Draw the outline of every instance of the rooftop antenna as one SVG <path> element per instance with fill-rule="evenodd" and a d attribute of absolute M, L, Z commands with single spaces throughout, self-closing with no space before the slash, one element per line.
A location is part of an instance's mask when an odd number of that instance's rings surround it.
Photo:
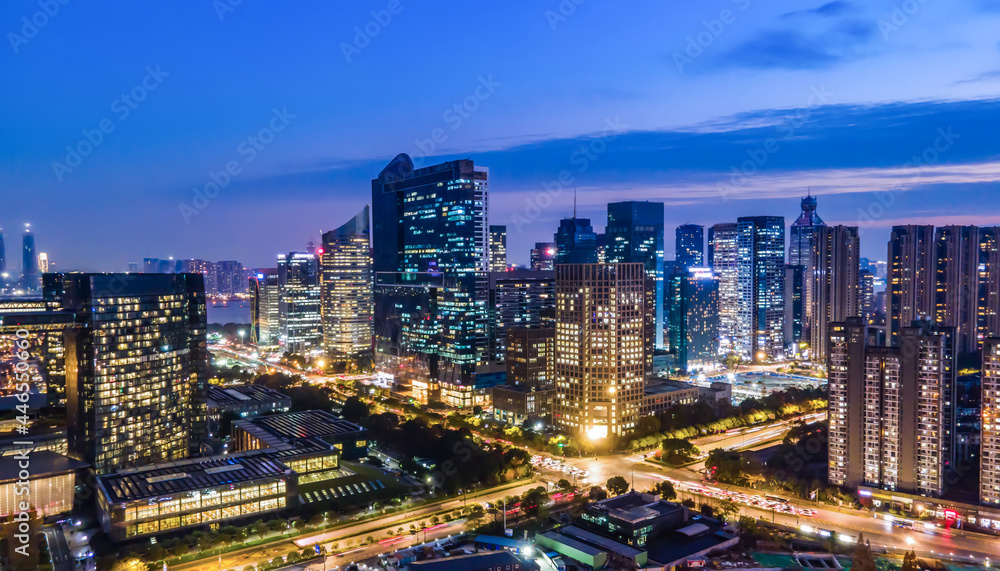
<path fill-rule="evenodd" d="M 578 188 L 574 187 L 574 203 L 573 218 L 576 219 L 577 215 L 577 189 Z"/>

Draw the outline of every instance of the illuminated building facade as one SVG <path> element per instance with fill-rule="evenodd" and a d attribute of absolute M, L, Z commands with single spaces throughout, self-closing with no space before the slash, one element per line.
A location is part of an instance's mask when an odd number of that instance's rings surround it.
<path fill-rule="evenodd" d="M 936 262 L 933 226 L 923 226 L 907 225 L 893 227 L 888 245 L 887 314 L 887 340 L 890 346 L 898 346 L 898 338 L 900 330 L 913 320 L 936 315 L 935 291 L 936 285 Z"/>
<path fill-rule="evenodd" d="M 646 269 L 647 277 L 650 282 L 647 288 L 647 307 L 655 309 L 655 319 L 653 333 L 655 347 L 662 347 L 664 343 L 664 242 L 664 212 L 662 203 L 643 201 L 628 201 L 608 204 L 606 232 L 603 236 L 604 248 L 604 263 L 642 263 Z"/>
<path fill-rule="evenodd" d="M 542 242 L 536 243 L 530 254 L 531 269 L 537 271 L 553 271 L 554 267 L 556 251 L 556 247 L 555 243 L 547 243 Z"/>
<path fill-rule="evenodd" d="M 342 359 L 370 353 L 372 345 L 372 268 L 369 223 L 369 210 L 366 205 L 355 217 L 337 229 L 322 234 L 323 246 L 320 256 L 320 270 L 323 325 L 323 348 L 330 355 Z"/>
<path fill-rule="evenodd" d="M 459 160 L 414 170 L 411 158 L 404 154 L 396 157 L 372 182 L 374 295 L 375 365 L 378 372 L 404 386 L 418 382 L 427 387 L 446 377 L 451 383 L 470 384 L 476 383 L 477 366 L 488 361 L 486 348 L 487 320 L 479 275 L 488 269 L 488 169 L 474 165 L 471 160 Z"/>
<path fill-rule="evenodd" d="M 504 225 L 489 225 L 489 271 L 494 272 L 503 272 L 507 270 L 507 227 Z"/>
<path fill-rule="evenodd" d="M 39 290 L 41 278 L 38 269 L 38 262 L 35 247 L 35 238 L 30 229 L 30 226 L 26 224 L 25 231 L 22 238 L 22 288 L 28 292 L 35 292 Z"/>
<path fill-rule="evenodd" d="M 560 264 L 556 266 L 556 325 L 554 370 L 556 394 L 553 400 L 553 422 L 566 430 L 583 433 L 594 439 L 612 435 L 621 436 L 636 427 L 644 394 L 645 376 L 648 370 L 647 358 L 652 352 L 646 326 L 650 312 L 645 306 L 646 275 L 644 265 L 637 263 L 621 264 Z"/>
<path fill-rule="evenodd" d="M 85 470 L 87 464 L 51 451 L 36 451 L 28 453 L 26 461 L 14 456 L 5 457 L 0 464 L 0 519 L 26 510 L 20 509 L 20 502 L 27 502 L 43 518 L 71 512 L 74 505 L 77 474 Z M 28 476 L 22 480 L 20 465 L 25 461 L 28 466 Z M 27 486 L 19 482 L 27 481 Z"/>
<path fill-rule="evenodd" d="M 694 269 L 690 275 L 672 275 L 668 282 L 668 338 L 670 350 L 676 357 L 676 366 L 685 370 L 690 368 L 715 365 L 718 361 L 719 343 L 719 281 L 708 269 Z"/>
<path fill-rule="evenodd" d="M 571 218 L 562 219 L 554 237 L 556 248 L 555 264 L 564 264 L 597 263 L 597 235 L 592 227 L 590 219 L 576 218 L 575 216 Z"/>
<path fill-rule="evenodd" d="M 68 311 L 61 311 L 59 307 L 49 307 L 43 300 L 16 298 L 0 301 L 0 387 L 8 394 L 14 394 L 18 383 L 16 365 L 21 360 L 18 355 L 26 350 L 30 391 L 45 400 L 48 406 L 63 409 L 66 405 L 66 392 L 64 346 L 64 332 L 68 329 L 78 327 L 75 314 Z"/>
<path fill-rule="evenodd" d="M 203 276 L 196 274 L 46 274 L 44 288 L 45 301 L 74 312 L 81 327 L 68 330 L 65 337 L 65 369 L 70 450 L 88 462 L 99 475 L 119 469 L 184 458 L 207 437 L 206 385 L 207 381 L 206 311 Z"/>
<path fill-rule="evenodd" d="M 830 405 L 829 479 L 831 484 L 847 487 L 867 486 L 939 498 L 944 493 L 946 477 L 954 462 L 955 408 L 947 395 L 954 394 L 955 377 L 954 328 L 939 327 L 928 321 L 918 321 L 900 331 L 900 347 L 875 347 L 872 333 L 858 316 L 831 325 L 828 362 Z"/>
<path fill-rule="evenodd" d="M 719 335 L 721 352 L 728 354 L 736 349 L 737 325 L 741 297 L 739 286 L 739 251 L 737 246 L 738 226 L 734 223 L 715 224 L 709 231 L 708 241 L 709 247 L 709 265 L 719 281 Z"/>
<path fill-rule="evenodd" d="M 810 346 L 815 359 L 825 359 L 829 334 L 829 323 L 844 322 L 849 317 L 862 316 L 859 293 L 860 243 L 858 227 L 840 226 L 821 226 L 816 228 L 812 237 L 813 251 L 811 257 L 813 268 L 811 275 L 812 284 L 804 289 L 812 293 L 813 298 L 807 305 L 810 315 L 807 321 L 812 324 Z"/>
<path fill-rule="evenodd" d="M 280 276 L 277 268 L 258 269 L 250 279 L 250 290 L 251 320 L 255 336 L 251 339 L 253 343 L 264 346 L 277 346 L 281 337 L 280 302 Z"/>
<path fill-rule="evenodd" d="M 679 226 L 675 230 L 675 259 L 679 266 L 685 270 L 692 268 L 697 268 L 704 267 L 705 236 L 704 227 L 699 225 L 691 224 L 687 224 Z"/>
<path fill-rule="evenodd" d="M 935 319 L 937 323 L 956 328 L 956 348 L 960 354 L 968 354 L 976 352 L 979 348 L 978 330 L 980 243 L 980 228 L 973 226 L 946 226 L 937 228 L 935 234 L 937 266 L 935 273 L 937 277 Z"/>
<path fill-rule="evenodd" d="M 808 304 L 814 297 L 812 290 L 813 280 L 812 275 L 815 268 L 814 253 L 814 237 L 818 230 L 825 226 L 825 222 L 820 218 L 817 212 L 818 200 L 809 194 L 801 199 L 801 211 L 799 216 L 792 224 L 789 231 L 788 258 L 788 265 L 802 267 L 803 279 L 803 298 Z M 808 309 L 804 314 L 803 333 L 800 338 L 811 339 L 811 325 L 809 321 L 811 315 Z M 828 331 L 822 330 L 817 334 L 826 335 Z"/>
<path fill-rule="evenodd" d="M 199 259 L 187 259 L 178 261 L 179 273 L 196 273 L 204 275 L 206 296 L 216 296 L 218 292 L 217 281 L 217 272 L 216 265 L 212 262 Z M 130 268 L 130 274 L 134 272 Z"/>
<path fill-rule="evenodd" d="M 736 350 L 746 360 L 757 363 L 772 360 L 780 360 L 784 358 L 785 248 L 785 231 L 784 218 L 775 216 L 739 217 L 737 241 L 738 259 L 738 285 L 739 301 L 736 324 Z"/>
<path fill-rule="evenodd" d="M 553 374 L 553 367 L 555 359 L 555 328 L 534 328 L 512 328 L 507 331 L 506 360 L 507 375 L 506 379 L 508 385 L 525 387 L 533 390 L 548 389 L 554 387 Z"/>
<path fill-rule="evenodd" d="M 247 292 L 247 284 L 246 273 L 242 263 L 230 260 L 228 261 L 220 261 L 215 264 L 217 277 L 216 282 L 216 294 L 222 297 L 230 298 Z"/>
<path fill-rule="evenodd" d="M 487 301 L 485 311 L 487 315 L 487 341 L 488 359 L 502 364 L 505 360 L 506 344 L 509 331 L 516 328 L 534 327 L 553 327 L 555 308 L 555 271 L 533 271 L 522 269 L 514 269 L 506 272 L 489 272 L 481 275 L 481 287 L 487 286 L 489 290 L 478 297 Z"/>
<path fill-rule="evenodd" d="M 281 341 L 287 350 L 296 353 L 306 353 L 320 348 L 322 340 L 322 319 L 318 262 L 315 256 L 306 252 L 291 252 L 286 255 L 279 255 L 277 259 L 280 292 L 279 303 L 279 319 L 281 327 Z"/>
<path fill-rule="evenodd" d="M 983 358 L 981 383 L 981 408 L 982 420 L 980 454 L 980 501 L 985 505 L 1000 506 L 1000 338 L 988 338 L 983 345 Z"/>
<path fill-rule="evenodd" d="M 222 521 L 256 517 L 284 509 L 297 503 L 297 475 L 290 467 L 266 455 L 251 455 L 193 459 L 121 471 L 98 479 L 98 502 L 103 528 L 113 542 L 139 537 L 157 535 L 190 527 L 216 524 Z"/>

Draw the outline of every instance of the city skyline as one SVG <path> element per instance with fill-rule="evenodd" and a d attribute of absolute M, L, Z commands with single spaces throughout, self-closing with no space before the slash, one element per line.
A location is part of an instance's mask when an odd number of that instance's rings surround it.
<path fill-rule="evenodd" d="M 22 19 L 39 10 L 34 2 L 10 2 L 0 14 L 10 45 L 2 56 L 24 93 L 59 93 L 69 81 L 77 94 L 72 103 L 12 92 L 0 96 L 8 108 L 17 109 L 1 148 L 0 173 L 17 196 L 0 221 L 7 230 L 32 221 L 41 248 L 63 269 L 111 271 L 164 246 L 158 236 L 173 236 L 164 253 L 178 258 L 241 259 L 249 267 L 268 267 L 275 253 L 291 251 L 337 225 L 337 212 L 360 211 L 367 183 L 393 155 L 406 151 L 427 165 L 465 157 L 493 169 L 495 203 L 490 224 L 507 225 L 511 261 L 527 264 L 530 247 L 572 212 L 571 189 L 578 188 L 578 216 L 601 221 L 605 203 L 626 200 L 664 200 L 666 228 L 692 223 L 707 226 L 753 214 L 794 218 L 792 201 L 812 187 L 829 224 L 858 225 L 881 241 L 896 223 L 996 225 L 1000 217 L 983 212 L 1000 204 L 1000 197 L 988 191 L 1000 176 L 987 125 L 998 118 L 995 26 L 1000 12 L 984 2 L 958 7 L 923 5 L 900 26 L 891 4 L 773 2 L 763 7 L 740 1 L 713 6 L 643 7 L 632 13 L 588 3 L 563 16 L 557 7 L 518 3 L 492 8 L 464 54 L 419 42 L 421 62 L 457 58 L 466 72 L 450 75 L 443 67 L 407 66 L 393 71 L 410 86 L 407 105 L 395 107 L 392 93 L 370 96 L 372 86 L 401 53 L 426 33 L 471 34 L 454 23 L 458 16 L 404 5 L 384 26 L 372 19 L 384 2 L 338 8 L 312 4 L 291 15 L 240 4 L 229 11 L 201 3 L 137 11 L 109 4 L 85 10 L 64 9 L 35 35 L 20 42 Z M 53 163 L 67 163 L 66 145 L 75 146 L 104 119 L 114 127 L 72 172 L 54 173 Z M 76 240 L 69 230 L 80 216 L 113 219 Z M 663 41 L 637 56 L 633 39 L 654 25 Z M 210 172 L 226 183 L 218 195 L 198 200 L 191 189 L 212 183 Z M 507 54 L 489 47 L 511 32 L 524 38 Z M 133 109 L 116 98 L 145 82 Z M 263 129 L 273 129 L 258 150 L 245 141 Z M 103 55 L 127 43 L 129 56 L 108 61 Z M 115 33 L 78 38 L 97 23 Z M 204 39 L 175 51 L 180 34 Z M 287 67 L 302 49 L 318 57 Z M 265 217 L 272 221 L 262 233 L 247 228 Z M 862 256 L 879 259 L 881 248 L 863 246 Z M 355 32 L 371 24 L 378 33 L 366 40 Z M 748 178 L 729 179 L 747 161 Z M 274 209 L 269 200 L 280 193 L 287 206 Z M 600 31 L 609 42 L 579 41 Z M 720 23 L 722 9 L 731 10 L 731 24 Z M 242 236 L 240 241 L 217 240 L 218 234 Z M 556 77 L 548 72 L 554 61 L 564 70 Z M 741 85 L 738 99 L 728 95 L 732 84 Z M 262 29 L 277 41 L 259 42 Z M 919 61 L 920 82 L 909 73 Z M 239 174 L 225 175 L 231 160 Z M 543 194 L 555 182 L 558 196 Z M 573 181 L 559 183 L 563 169 Z"/>

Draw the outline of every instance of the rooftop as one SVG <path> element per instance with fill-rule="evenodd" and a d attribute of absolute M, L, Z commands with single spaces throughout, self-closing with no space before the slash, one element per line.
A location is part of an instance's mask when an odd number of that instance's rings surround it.
<path fill-rule="evenodd" d="M 667 394 L 683 390 L 698 389 L 695 385 L 681 381 L 665 379 L 647 382 L 645 390 L 645 396 L 652 396 L 660 394 Z"/>
<path fill-rule="evenodd" d="M 470 571 L 492 569 L 505 569 L 524 568 L 524 563 L 521 558 L 508 551 L 502 550 L 484 553 L 480 553 L 429 560 L 415 562 L 408 564 L 407 568 L 414 569 L 440 571 Z"/>
<path fill-rule="evenodd" d="M 363 435 L 365 430 L 359 426 L 324 411 L 314 410 L 313 411 L 295 412 L 280 414 L 235 422 L 234 426 L 246 431 L 265 444 L 277 450 L 296 448 L 298 441 L 314 439 L 335 440 L 341 437 L 357 437 Z"/>
<path fill-rule="evenodd" d="M 29 452 L 28 457 L 30 479 L 37 479 L 70 473 L 88 467 L 87 463 L 47 450 Z M 0 464 L 0 484 L 18 480 L 20 469 L 19 462 L 12 456 L 7 456 Z"/>
<path fill-rule="evenodd" d="M 614 553 L 630 559 L 633 559 L 645 552 L 644 551 L 580 528 L 573 526 L 568 526 L 557 530 L 564 536 L 568 536 L 598 547 L 608 552 Z"/>
<path fill-rule="evenodd" d="M 290 397 L 270 388 L 260 385 L 251 385 L 231 387 L 221 387 L 214 385 L 209 385 L 207 393 L 208 405 L 209 407 L 235 404 L 247 401 L 268 402 L 272 402 L 276 400 L 288 400 Z"/>
<path fill-rule="evenodd" d="M 98 478 L 100 485 L 106 492 L 110 503 L 123 503 L 153 497 L 272 477 L 278 477 L 290 474 L 291 470 L 266 455 L 251 456 L 199 458 L 163 463 L 119 472 Z"/>

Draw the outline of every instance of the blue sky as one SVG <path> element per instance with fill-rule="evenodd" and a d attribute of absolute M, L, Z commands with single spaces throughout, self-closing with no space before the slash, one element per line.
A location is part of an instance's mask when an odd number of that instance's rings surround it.
<path fill-rule="evenodd" d="M 509 225 L 511 261 L 526 262 L 532 242 L 550 240 L 559 219 L 572 211 L 572 188 L 577 187 L 581 212 L 603 228 L 607 201 L 636 199 L 664 201 L 668 227 L 690 222 L 708 225 L 746 215 L 783 215 L 790 224 L 807 187 L 820 196 L 820 215 L 828 222 L 863 226 L 863 255 L 883 258 L 888 227 L 899 222 L 1000 225 L 1000 36 L 1000 1 L 951 2 L 712 0 L 694 3 L 516 0 L 500 3 L 425 3 L 409 0 L 274 3 L 228 0 L 185 0 L 157 3 L 8 0 L 0 5 L 0 79 L 0 122 L 0 222 L 13 260 L 22 223 L 31 221 L 39 246 L 60 269 L 116 270 L 141 257 L 237 259 L 254 266 L 272 265 L 275 253 L 297 249 L 355 214 L 370 198 L 370 180 L 395 154 L 407 151 L 423 164 L 465 156 L 491 168 L 491 223 Z M 214 176 L 227 184 L 209 199 L 195 198 Z M 76 163 L 66 146 L 89 152 Z"/>

